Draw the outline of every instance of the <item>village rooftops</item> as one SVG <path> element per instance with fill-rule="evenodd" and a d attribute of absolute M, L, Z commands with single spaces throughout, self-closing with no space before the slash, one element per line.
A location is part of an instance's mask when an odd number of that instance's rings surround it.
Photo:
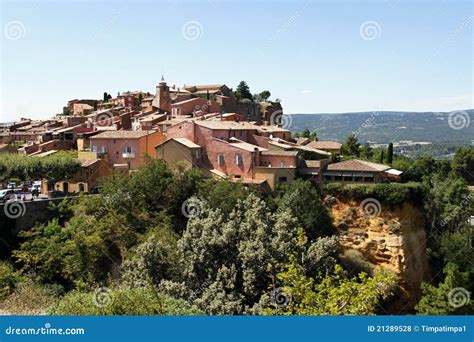
<path fill-rule="evenodd" d="M 81 163 L 81 167 L 88 167 L 100 161 L 100 159 L 86 159 L 78 158 L 78 159 Z"/>
<path fill-rule="evenodd" d="M 298 139 L 297 137 L 296 144 L 299 145 L 305 145 L 309 142 L 309 138 L 303 137 L 299 137 Z"/>
<path fill-rule="evenodd" d="M 391 169 L 389 166 L 384 165 L 356 159 L 352 159 L 354 160 L 349 160 L 336 163 L 328 165 L 327 169 L 330 171 L 347 171 L 368 172 L 382 172 Z"/>
<path fill-rule="evenodd" d="M 258 130 L 260 127 L 251 123 L 245 122 L 223 121 L 216 121 L 210 120 L 212 121 L 204 120 L 196 120 L 195 123 L 200 126 L 210 129 L 215 130 Z"/>
<path fill-rule="evenodd" d="M 342 144 L 337 142 L 331 141 L 314 141 L 309 143 L 305 146 L 308 146 L 317 149 L 323 149 L 321 150 L 328 149 L 340 149 L 342 146 Z"/>
<path fill-rule="evenodd" d="M 268 151 L 268 150 L 262 147 L 254 145 L 232 137 L 232 138 L 229 139 L 229 144 L 231 144 L 231 146 L 237 147 L 237 148 L 251 152 L 253 152 L 256 150 L 263 152 L 264 151 Z"/>
<path fill-rule="evenodd" d="M 262 155 L 267 155 L 284 156 L 297 156 L 298 152 L 296 151 L 276 151 L 268 150 L 266 151 L 262 151 Z"/>
<path fill-rule="evenodd" d="M 200 85 L 184 86 L 183 88 L 188 91 L 191 92 L 195 93 L 193 92 L 208 91 L 206 90 L 213 91 L 218 91 L 223 87 L 226 85 L 222 84 L 210 84 L 208 85 Z"/>
<path fill-rule="evenodd" d="M 268 132 L 268 133 L 281 132 L 290 132 L 289 130 L 281 127 L 275 126 L 257 126 L 259 131 Z"/>
<path fill-rule="evenodd" d="M 196 149 L 201 148 L 201 146 L 194 143 L 188 139 L 186 138 L 172 138 L 168 140 L 163 142 L 162 144 L 163 144 L 169 141 L 169 140 L 173 140 L 180 143 L 181 144 L 189 148 Z"/>
<path fill-rule="evenodd" d="M 154 133 L 156 132 L 156 130 L 152 130 L 146 131 L 139 130 L 135 131 L 105 131 L 91 137 L 90 138 L 91 140 L 96 139 L 138 139 Z"/>

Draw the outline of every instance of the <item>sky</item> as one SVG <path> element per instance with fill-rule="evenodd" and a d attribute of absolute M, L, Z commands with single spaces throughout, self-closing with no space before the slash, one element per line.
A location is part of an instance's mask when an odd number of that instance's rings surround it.
<path fill-rule="evenodd" d="M 0 0 L 2 21 L 0 122 L 16 120 L 21 117 L 46 118 L 60 112 L 68 100 L 76 98 L 101 98 L 104 90 L 115 96 L 118 92 L 140 90 L 153 92 L 163 74 L 169 85 L 222 84 L 234 89 L 241 80 L 245 80 L 254 94 L 269 89 L 273 99 L 280 98 L 286 113 L 332 113 L 379 110 L 420 111 L 449 111 L 473 108 L 473 59 L 474 24 L 473 1 L 448 0 L 418 1 L 389 0 L 371 1 L 238 1 L 201 0 L 189 1 L 48 1 Z"/>

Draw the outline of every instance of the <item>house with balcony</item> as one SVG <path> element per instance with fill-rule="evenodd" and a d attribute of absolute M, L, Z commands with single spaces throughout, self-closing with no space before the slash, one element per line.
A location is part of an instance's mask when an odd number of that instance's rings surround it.
<path fill-rule="evenodd" d="M 149 131 L 105 131 L 98 134 L 94 135 L 89 138 L 90 150 L 91 153 L 98 153 L 104 155 L 108 162 L 112 165 L 114 169 L 137 170 L 144 162 L 144 156 L 147 154 L 151 156 L 155 156 L 155 151 L 154 147 L 167 138 L 160 132 L 155 130 Z"/>
<path fill-rule="evenodd" d="M 353 183 L 377 183 L 389 181 L 399 181 L 400 177 L 403 172 L 386 165 L 355 159 L 330 164 L 322 170 L 323 182 L 330 182 Z"/>

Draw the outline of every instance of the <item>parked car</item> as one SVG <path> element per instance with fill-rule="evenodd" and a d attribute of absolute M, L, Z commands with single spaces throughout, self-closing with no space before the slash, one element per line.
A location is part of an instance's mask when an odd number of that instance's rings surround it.
<path fill-rule="evenodd" d="M 15 182 L 11 182 L 7 184 L 7 189 L 12 189 L 16 188 L 16 184 Z"/>
<path fill-rule="evenodd" d="M 15 195 L 14 190 L 12 189 L 3 189 L 5 190 L 0 190 L 0 201 L 5 202 L 10 199 L 12 199 Z"/>

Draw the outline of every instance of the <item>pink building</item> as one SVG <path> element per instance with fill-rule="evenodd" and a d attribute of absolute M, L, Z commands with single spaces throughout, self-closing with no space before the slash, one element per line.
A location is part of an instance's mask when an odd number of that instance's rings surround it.
<path fill-rule="evenodd" d="M 174 103 L 171 106 L 172 116 L 175 117 L 181 115 L 188 115 L 199 116 L 205 114 L 211 113 L 220 112 L 221 108 L 220 104 L 218 102 L 204 99 L 202 98 L 193 98 Z"/>
<path fill-rule="evenodd" d="M 291 151 L 271 151 L 264 147 L 251 143 L 256 141 L 255 137 L 261 132 L 260 126 L 247 122 L 243 122 L 211 120 L 201 120 L 198 119 L 180 122 L 167 128 L 167 139 L 181 138 L 201 147 L 199 163 L 201 168 L 208 171 L 215 176 L 227 176 L 234 180 L 241 180 L 245 182 L 258 183 L 267 182 L 270 188 L 274 189 L 276 185 L 282 182 L 290 181 L 294 178 L 294 174 L 297 164 L 297 152 Z M 157 146 L 157 155 L 163 157 L 162 147 Z M 261 137 L 265 140 L 270 138 Z"/>
<path fill-rule="evenodd" d="M 90 151 L 96 153 L 105 154 L 108 161 L 116 168 L 123 168 L 131 170 L 136 170 L 143 164 L 145 153 L 151 156 L 155 155 L 154 147 L 165 139 L 164 135 L 157 131 L 106 131 L 90 137 Z"/>

